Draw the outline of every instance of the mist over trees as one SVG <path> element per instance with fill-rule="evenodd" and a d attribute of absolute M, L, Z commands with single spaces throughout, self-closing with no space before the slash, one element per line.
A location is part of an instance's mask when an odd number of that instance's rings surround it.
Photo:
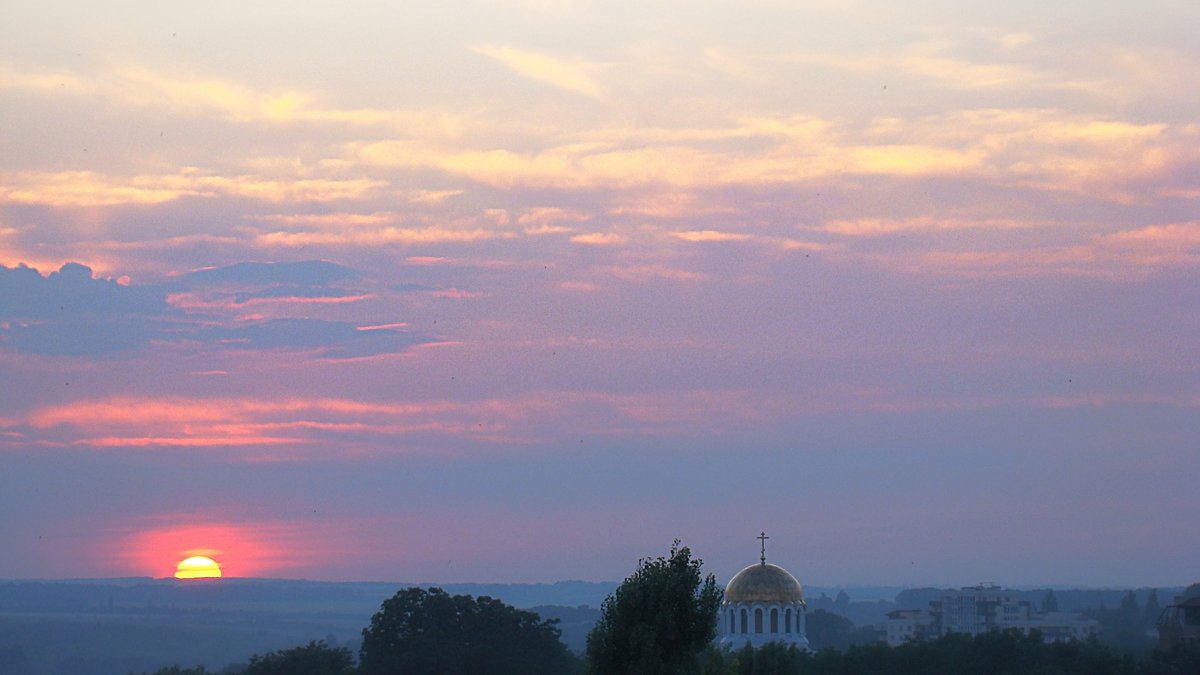
<path fill-rule="evenodd" d="M 546 605 L 523 611 L 492 597 L 413 587 L 396 593 L 396 584 L 344 584 L 267 580 L 227 580 L 217 584 L 191 585 L 142 581 L 0 583 L 0 675 L 276 675 L 347 675 L 370 672 L 371 660 L 396 650 L 429 666 L 410 663 L 374 672 L 405 673 L 441 672 L 578 674 L 586 666 L 563 642 L 563 624 L 574 630 L 574 650 L 584 651 L 586 634 L 627 645 L 607 671 L 597 657 L 592 672 L 671 672 L 726 675 L 902 673 L 968 673 L 976 662 L 1042 675 L 1094 672 L 1121 675 L 1196 675 L 1200 670 L 1197 644 L 1157 651 L 1153 628 L 1165 605 L 1172 604 L 1183 588 L 1119 590 L 1035 589 L 1020 592 L 1022 599 L 1048 610 L 1081 611 L 1102 624 L 1096 640 L 1045 646 L 1026 636 L 988 634 L 974 640 L 960 635 L 892 648 L 878 644 L 877 614 L 881 608 L 912 607 L 944 593 L 941 589 L 902 590 L 893 603 L 873 587 L 863 588 L 864 602 L 834 588 L 809 599 L 807 630 L 812 652 L 799 652 L 774 643 L 758 649 L 721 650 L 709 642 L 721 593 L 710 575 L 702 575 L 701 562 L 676 543 L 667 557 L 644 560 L 624 583 L 606 585 L 613 591 L 599 611 L 600 597 L 576 606 Z M 514 588 L 515 598 L 556 599 L 545 585 Z M 583 600 L 603 584 L 567 584 L 562 597 Z M 709 637 L 687 642 L 676 627 L 690 625 Z M 511 592 L 502 585 L 473 585 L 469 589 Z M 691 608 L 685 614 L 671 614 L 681 605 Z"/>

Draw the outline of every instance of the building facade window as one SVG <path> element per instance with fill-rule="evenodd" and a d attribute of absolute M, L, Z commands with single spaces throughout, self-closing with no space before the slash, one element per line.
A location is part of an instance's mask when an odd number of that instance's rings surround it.
<path fill-rule="evenodd" d="M 743 608 L 741 611 L 741 633 L 745 635 L 748 631 L 748 617 L 747 610 Z"/>
<path fill-rule="evenodd" d="M 791 625 L 792 619 L 792 612 L 790 608 L 785 610 L 785 614 L 784 629 L 785 633 L 791 633 L 792 631 Z"/>
<path fill-rule="evenodd" d="M 755 608 L 755 618 L 754 623 L 755 633 L 763 633 L 763 614 L 761 608 Z"/>
<path fill-rule="evenodd" d="M 779 634 L 779 622 L 778 609 L 772 607 L 770 615 L 770 632 L 773 634 Z"/>

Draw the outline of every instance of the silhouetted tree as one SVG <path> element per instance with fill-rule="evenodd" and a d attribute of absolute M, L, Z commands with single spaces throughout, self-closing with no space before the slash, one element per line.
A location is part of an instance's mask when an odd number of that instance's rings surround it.
<path fill-rule="evenodd" d="M 837 594 L 833 602 L 833 606 L 839 611 L 845 611 L 849 606 L 851 602 L 851 598 L 844 590 L 840 590 Z"/>
<path fill-rule="evenodd" d="M 1136 596 L 1131 590 L 1123 594 L 1118 608 L 1109 610 L 1102 606 L 1099 611 L 1088 612 L 1101 622 L 1100 639 L 1119 653 L 1125 655 L 1144 655 L 1152 649 L 1156 641 L 1155 637 L 1149 634 L 1149 625 L 1145 623 L 1145 616 L 1137 601 Z"/>
<path fill-rule="evenodd" d="M 1143 611 L 1144 616 L 1143 625 L 1147 627 L 1151 627 L 1155 626 L 1162 611 L 1158 598 L 1157 589 L 1151 589 L 1148 599 Z"/>
<path fill-rule="evenodd" d="M 1052 590 L 1048 590 L 1041 602 L 1041 610 L 1043 613 L 1058 612 L 1059 606 L 1057 598 Z"/>
<path fill-rule="evenodd" d="M 716 636 L 716 618 L 722 595 L 711 573 L 702 579 L 700 559 L 692 560 L 689 548 L 680 546 L 676 539 L 667 558 L 642 559 L 636 572 L 625 580 L 603 603 L 601 617 L 587 638 L 587 672 L 593 675 L 675 675 L 699 672 L 699 656 Z"/>
<path fill-rule="evenodd" d="M 1129 628 L 1134 628 L 1140 623 L 1139 608 L 1138 602 L 1134 591 L 1126 591 L 1122 597 L 1119 609 L 1121 626 Z"/>
<path fill-rule="evenodd" d="M 560 634 L 553 621 L 544 621 L 537 614 L 518 610 L 498 600 L 486 596 L 450 595 L 438 588 L 429 589 L 409 588 L 386 600 L 364 632 L 358 671 L 364 675 L 436 675 L 453 674 L 494 675 L 561 675 L 578 672 L 580 664 L 559 639 Z"/>
<path fill-rule="evenodd" d="M 353 655 L 349 649 L 331 647 L 322 641 L 312 641 L 308 645 L 252 656 L 243 674 L 248 675 L 351 675 L 354 671 Z"/>

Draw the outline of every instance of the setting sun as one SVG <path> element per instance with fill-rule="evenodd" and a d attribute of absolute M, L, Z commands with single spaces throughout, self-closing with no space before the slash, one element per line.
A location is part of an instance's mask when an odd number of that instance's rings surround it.
<path fill-rule="evenodd" d="M 220 578 L 222 574 L 219 564 L 211 558 L 204 556 L 192 556 L 179 562 L 174 577 L 180 579 Z"/>

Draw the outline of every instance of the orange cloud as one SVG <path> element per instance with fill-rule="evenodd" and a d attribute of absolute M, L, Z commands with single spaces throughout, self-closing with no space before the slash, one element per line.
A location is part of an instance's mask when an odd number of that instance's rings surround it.
<path fill-rule="evenodd" d="M 750 234 L 724 232 L 713 230 L 692 230 L 690 231 L 681 231 L 671 232 L 670 235 L 679 239 L 690 242 L 713 242 L 736 241 L 744 241 L 752 238 Z"/>
<path fill-rule="evenodd" d="M 107 206 L 117 204 L 154 204 L 173 200 L 182 196 L 201 194 L 198 189 L 165 184 L 149 185 L 144 179 L 140 185 L 86 171 L 71 171 L 55 173 L 35 172 L 7 172 L 1 175 L 5 187 L 0 187 L 0 203 L 35 204 L 74 207 Z"/>
<path fill-rule="evenodd" d="M 451 112 L 361 108 L 342 109 L 319 107 L 317 93 L 290 89 L 271 90 L 235 81 L 182 70 L 167 72 L 138 65 L 108 66 L 85 77 L 71 71 L 21 70 L 0 63 L 0 88 L 24 89 L 44 95 L 101 97 L 110 104 L 127 108 L 156 109 L 176 114 L 199 116 L 217 116 L 233 122 L 268 124 L 311 123 L 385 126 L 409 133 L 416 137 L 457 138 L 471 124 L 466 116 Z"/>
<path fill-rule="evenodd" d="M 96 84 L 72 72 L 63 70 L 50 70 L 32 71 L 28 69 L 18 68 L 6 63 L 0 63 L 0 89 L 20 89 L 53 95 L 83 95 L 95 92 L 97 88 Z"/>
<path fill-rule="evenodd" d="M 623 244 L 627 242 L 628 238 L 622 234 L 611 232 L 593 232 L 571 236 L 570 242 L 581 244 L 597 246 L 614 246 Z"/>
<path fill-rule="evenodd" d="M 253 220 L 277 223 L 290 226 L 303 225 L 338 228 L 368 225 L 380 225 L 395 222 L 400 218 L 399 214 L 391 212 L 376 212 L 368 214 L 339 212 L 339 213 L 305 214 L 274 214 L 253 216 Z"/>
<path fill-rule="evenodd" d="M 1163 183 L 1161 190 L 1179 190 L 1169 176 L 1169 169 L 1200 158 L 1200 130 L 1189 127 L 1090 117 L 1052 109 L 967 109 L 914 118 L 880 117 L 858 123 L 801 116 L 744 116 L 723 125 L 672 128 L 614 127 L 574 132 L 563 142 L 563 128 L 521 129 L 536 151 L 514 150 L 499 138 L 493 146 L 436 143 L 415 139 L 346 144 L 347 165 L 365 164 L 370 167 L 434 168 L 491 186 L 627 191 L 654 188 L 656 196 L 619 194 L 615 211 L 670 217 L 698 210 L 693 190 L 731 185 L 764 186 L 818 180 L 840 183 L 863 175 L 908 178 L 952 176 L 1008 186 L 1026 186 L 1049 191 L 1068 191 L 1119 201 L 1147 195 L 1145 180 Z M 701 212 L 712 212 L 711 198 L 700 202 Z"/>
<path fill-rule="evenodd" d="M 600 68 L 595 64 L 568 61 L 547 55 L 501 46 L 480 46 L 475 48 L 476 52 L 494 59 L 524 77 L 589 97 L 599 99 L 605 97 L 605 90 L 595 81 L 593 74 Z"/>
<path fill-rule="evenodd" d="M 206 196 L 230 195 L 250 197 L 272 202 L 330 201 L 365 197 L 384 184 L 380 181 L 365 179 L 270 179 L 253 176 L 228 176 L 206 175 L 194 169 L 186 169 L 178 173 L 159 175 L 115 176 L 86 171 L 56 172 L 11 172 L 0 174 L 5 186 L 0 188 L 0 203 L 41 204 L 58 207 L 88 207 L 127 204 L 157 204 L 188 196 Z"/>

